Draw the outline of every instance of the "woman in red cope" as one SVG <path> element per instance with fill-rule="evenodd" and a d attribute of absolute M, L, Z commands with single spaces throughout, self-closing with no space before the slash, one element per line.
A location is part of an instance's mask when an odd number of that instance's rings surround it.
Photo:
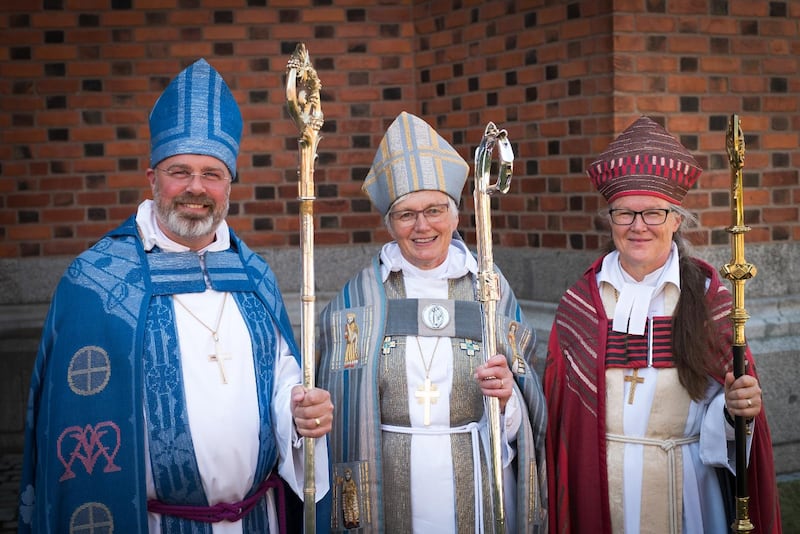
<path fill-rule="evenodd" d="M 690 153 L 657 123 L 644 116 L 629 126 L 587 170 L 592 182 L 607 201 L 612 240 L 610 247 L 561 298 L 550 337 L 545 375 L 545 391 L 548 407 L 547 454 L 551 532 L 647 532 L 728 533 L 732 520 L 731 478 L 735 470 L 733 416 L 748 418 L 750 517 L 760 532 L 781 532 L 770 435 L 755 368 L 748 350 L 748 373 L 735 380 L 732 373 L 731 298 L 714 267 L 690 255 L 680 229 L 693 216 L 680 204 L 702 171 Z"/>

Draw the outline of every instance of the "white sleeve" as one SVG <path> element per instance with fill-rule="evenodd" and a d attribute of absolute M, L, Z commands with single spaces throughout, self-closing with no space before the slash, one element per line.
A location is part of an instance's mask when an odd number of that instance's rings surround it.
<path fill-rule="evenodd" d="M 515 447 L 511 444 L 516 441 L 522 418 L 522 412 L 519 408 L 519 398 L 515 387 L 505 407 L 505 411 L 501 419 L 501 440 L 504 448 L 503 457 L 503 464 L 504 468 L 509 466 L 515 457 Z"/>
<path fill-rule="evenodd" d="M 272 414 L 279 456 L 279 474 L 300 498 L 303 499 L 304 475 L 304 448 L 305 438 L 300 438 L 296 431 L 291 413 L 291 391 L 294 386 L 302 383 L 301 369 L 282 336 L 275 330 L 279 339 L 276 360 L 272 404 Z M 319 501 L 329 490 L 327 438 L 315 439 L 315 450 L 314 455 L 316 500 Z"/>
<path fill-rule="evenodd" d="M 736 466 L 734 432 L 733 427 L 726 421 L 723 410 L 725 406 L 724 388 L 720 385 L 718 390 L 709 403 L 703 418 L 700 434 L 700 457 L 704 464 L 715 467 L 722 467 L 726 468 L 735 475 Z M 752 441 L 752 432 L 747 437 L 747 457 L 749 457 Z"/>

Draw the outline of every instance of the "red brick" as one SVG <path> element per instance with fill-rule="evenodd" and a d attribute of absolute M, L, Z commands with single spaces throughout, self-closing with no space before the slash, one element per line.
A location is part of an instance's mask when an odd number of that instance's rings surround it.
<path fill-rule="evenodd" d="M 41 222 L 62 225 L 66 222 L 82 222 L 85 218 L 85 209 L 81 208 L 73 208 L 69 209 L 51 209 L 43 210 Z"/>
<path fill-rule="evenodd" d="M 354 170 L 368 168 L 385 128 L 402 109 L 425 116 L 446 139 L 462 138 L 456 150 L 469 161 L 488 119 L 507 129 L 518 153 L 512 191 L 502 197 L 496 225 L 500 244 L 526 247 L 533 231 L 539 246 L 569 247 L 568 234 L 581 234 L 585 248 L 598 248 L 607 238 L 607 232 L 595 230 L 591 219 L 602 201 L 582 174 L 570 170 L 576 157 L 584 168 L 619 132 L 644 112 L 665 121 L 672 134 L 697 136 L 697 156 L 704 166 L 725 156 L 724 132 L 709 131 L 709 118 L 752 106 L 743 116 L 743 128 L 755 140 L 747 150 L 746 171 L 755 174 L 765 195 L 748 194 L 748 201 L 765 210 L 788 208 L 800 204 L 797 145 L 800 41 L 794 20 L 800 9 L 789 2 L 790 17 L 769 17 L 768 0 L 731 4 L 731 17 L 710 15 L 705 1 L 687 0 L 665 3 L 666 13 L 648 13 L 642 0 L 619 0 L 610 16 L 606 3 L 582 2 L 580 19 L 567 20 L 565 3 L 534 7 L 524 1 L 511 16 L 502 1 L 454 8 L 443 3 L 385 5 L 338 0 L 322 8 L 294 0 L 271 1 L 269 9 L 242 8 L 236 0 L 212 0 L 193 10 L 180 10 L 177 0 L 141 0 L 132 11 L 111 10 L 100 0 L 57 11 L 22 11 L 31 17 L 31 28 L 5 28 L 0 41 L 8 46 L 31 46 L 32 61 L 11 60 L 8 50 L 0 54 L 0 122 L 3 175 L 31 177 L 24 183 L 50 193 L 58 206 L 83 190 L 86 174 L 105 174 L 105 190 L 117 199 L 121 190 L 137 190 L 145 199 L 148 140 L 147 116 L 162 87 L 185 64 L 202 54 L 225 76 L 246 118 L 240 158 L 241 180 L 231 195 L 248 212 L 274 213 L 276 231 L 253 232 L 254 214 L 231 217 L 231 224 L 252 244 L 281 247 L 297 245 L 297 216 L 286 214 L 285 203 L 296 198 L 297 128 L 285 117 L 285 57 L 279 43 L 305 41 L 314 59 L 333 65 L 318 71 L 324 86 L 323 105 L 328 129 L 318 149 L 326 155 L 316 167 L 317 183 L 337 183 L 340 196 L 317 203 L 317 213 L 343 214 L 339 229 L 319 232 L 329 244 L 350 244 L 352 233 L 381 220 L 377 213 L 350 214 L 351 200 L 365 198 Z M 25 254 L 75 250 L 97 239 L 106 224 L 82 224 L 75 237 L 46 241 L 25 240 Z M 709 169 L 702 176 L 702 190 L 690 195 L 692 210 L 717 213 L 709 208 L 711 195 L 730 189 L 728 169 Z M 772 240 L 773 225 L 797 235 L 798 221 L 763 222 L 754 239 Z M 253 201 L 255 185 L 278 184 L 278 198 L 269 204 Z M 98 28 L 78 28 L 78 14 L 90 8 L 102 19 Z M 109 226 L 125 218 L 136 207 L 115 205 L 108 205 Z M 583 197 L 584 214 L 555 209 L 576 194 Z M 282 8 L 299 10 L 301 24 L 282 24 L 277 16 Z M 698 96 L 701 109 L 689 113 L 679 110 L 680 96 Z M 48 128 L 68 128 L 70 141 L 54 143 L 45 138 Z M 18 182 L 2 180 L 0 204 L 7 208 Z M 65 44 L 43 44 L 43 30 L 64 30 Z M 104 157 L 84 157 L 84 142 L 103 143 Z M 366 21 L 344 24 L 347 10 L 363 6 Z M 710 56 L 713 38 L 729 39 L 729 52 Z M 233 24 L 213 24 L 215 10 L 232 10 Z M 100 125 L 83 124 L 83 110 L 99 111 L 103 119 Z M 741 19 L 754 20 L 760 34 L 741 36 Z M 164 26 L 147 25 L 147 13 L 163 13 L 169 20 Z M 252 168 L 254 154 L 270 154 L 270 168 Z M 213 56 L 216 44 L 233 41 L 233 55 Z M 185 28 L 197 28 L 203 39 L 192 44 L 182 38 Z M 118 171 L 120 159 L 136 159 L 140 171 Z M 701 244 L 708 244 L 711 230 L 702 226 L 691 234 Z M 350 86 L 351 74 L 369 72 L 368 85 Z M 269 134 L 249 134 L 254 121 L 270 123 Z M 697 71 L 680 72 L 683 58 L 695 58 L 699 64 Z M 789 167 L 773 168 L 775 153 L 786 152 Z M 369 231 L 372 243 L 384 242 L 389 236 L 381 229 Z M 66 76 L 44 76 L 56 63 L 64 63 Z M 135 139 L 115 139 L 120 125 L 132 129 Z M 88 78 L 102 81 L 100 93 L 83 89 Z M 786 93 L 772 91 L 772 78 L 786 79 Z M 22 254 L 18 241 L 0 249 L 0 254 Z M 663 51 L 647 50 L 655 36 L 664 37 Z M 399 88 L 399 100 L 383 100 L 386 88 Z M 114 29 L 127 31 L 128 40 L 111 43 Z M 475 239 L 465 216 L 461 225 L 468 242 Z M 254 71 L 253 62 L 266 59 L 270 71 Z M 314 37 L 321 26 L 333 28 L 332 37 Z M 369 147 L 353 148 L 356 135 L 370 140 Z M 266 103 L 248 101 L 258 90 L 266 93 Z M 537 26 L 523 27 L 528 14 L 536 16 Z M 558 141 L 559 154 L 550 154 L 550 141 Z M 53 109 L 63 94 L 68 108 Z M 388 27 L 397 27 L 397 35 L 381 34 Z M 82 199 L 69 209 L 86 209 Z M 584 231 L 579 228 L 584 217 L 591 223 Z M 488 103 L 488 92 L 496 93 L 494 105 Z M 538 175 L 526 177 L 535 162 Z M 479 21 L 472 23 L 473 10 L 479 9 Z M 18 208 L 6 209 L 15 221 Z M 535 50 L 537 62 L 525 64 Z M 99 46 L 101 57 L 88 57 Z M 517 85 L 506 83 L 514 73 Z"/>
<path fill-rule="evenodd" d="M 7 236 L 10 241 L 45 241 L 51 238 L 51 228 L 49 225 L 39 224 L 20 224 L 7 227 Z"/>
<path fill-rule="evenodd" d="M 16 193 L 6 196 L 6 206 L 10 208 L 22 208 L 26 209 L 36 207 L 44 207 L 50 204 L 50 195 L 46 194 L 28 193 Z"/>
<path fill-rule="evenodd" d="M 131 28 L 135 26 L 141 26 L 145 24 L 145 11 L 138 9 L 137 10 L 115 11 L 105 11 L 102 15 L 102 23 L 103 27 L 108 28 L 122 26 L 127 28 Z M 137 7 L 142 8 L 141 2 L 137 2 Z"/>

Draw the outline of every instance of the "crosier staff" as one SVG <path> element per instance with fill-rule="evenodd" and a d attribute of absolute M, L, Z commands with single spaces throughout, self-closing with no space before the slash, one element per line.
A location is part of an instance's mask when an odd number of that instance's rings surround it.
<path fill-rule="evenodd" d="M 505 130 L 499 130 L 494 123 L 490 122 L 486 126 L 484 135 L 475 152 L 474 168 L 475 174 L 474 198 L 476 219 L 477 247 L 479 271 L 477 276 L 478 298 L 482 303 L 483 341 L 485 360 L 497 353 L 496 330 L 496 304 L 500 297 L 499 290 L 499 278 L 494 268 L 492 245 L 492 232 L 490 195 L 497 192 L 504 193 L 508 191 L 512 175 L 514 154 Z M 501 437 L 499 400 L 495 397 L 486 397 L 492 465 L 493 492 L 495 533 L 505 533 L 504 494 L 503 490 Z M 496 184 L 490 184 L 491 157 L 494 146 L 498 146 L 499 166 L 498 178 Z"/>
<path fill-rule="evenodd" d="M 756 267 L 744 260 L 744 233 L 751 229 L 744 224 L 744 215 L 742 170 L 744 163 L 745 145 L 739 117 L 735 114 L 730 117 L 727 131 L 726 142 L 731 172 L 731 206 L 732 226 L 726 230 L 731 234 L 732 260 L 720 269 L 721 275 L 732 282 L 733 307 L 731 315 L 733 330 L 733 372 L 736 379 L 746 373 L 746 358 L 745 323 L 749 317 L 744 306 L 744 282 L 756 275 Z M 749 502 L 747 476 L 747 461 L 746 442 L 748 430 L 745 418 L 741 416 L 735 416 L 736 496 L 736 518 L 731 527 L 734 532 L 747 532 L 755 529 L 749 517 Z"/>
<path fill-rule="evenodd" d="M 320 99 L 321 84 L 304 44 L 299 42 L 287 65 L 287 79 L 286 86 L 287 108 L 300 133 L 298 141 L 300 160 L 298 185 L 300 205 L 302 262 L 301 319 L 301 346 L 303 385 L 307 390 L 314 389 L 315 364 L 314 345 L 315 296 L 314 291 L 314 225 L 313 216 L 314 186 L 314 166 L 317 156 L 316 149 L 320 139 L 319 132 L 324 122 Z M 316 532 L 314 443 L 311 438 L 305 438 L 304 450 L 304 532 L 311 533 Z"/>

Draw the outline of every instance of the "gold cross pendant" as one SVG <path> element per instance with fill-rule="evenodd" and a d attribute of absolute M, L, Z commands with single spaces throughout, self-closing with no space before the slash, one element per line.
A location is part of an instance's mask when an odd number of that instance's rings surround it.
<path fill-rule="evenodd" d="M 220 353 L 219 343 L 217 336 L 213 336 L 215 337 L 215 353 L 208 356 L 208 361 L 217 363 L 219 368 L 223 384 L 228 384 L 224 366 L 224 360 L 232 360 L 232 355 L 224 353 Z"/>
<path fill-rule="evenodd" d="M 424 384 L 419 386 L 415 394 L 418 404 L 424 404 L 424 411 L 423 424 L 428 427 L 431 423 L 430 419 L 431 413 L 431 404 L 435 404 L 440 396 L 440 393 L 436 384 L 432 384 L 430 378 L 426 376 Z"/>
<path fill-rule="evenodd" d="M 645 379 L 638 376 L 638 369 L 634 368 L 632 375 L 624 376 L 624 381 L 630 383 L 630 386 L 628 398 L 628 404 L 633 404 L 634 397 L 637 384 L 644 383 Z"/>

